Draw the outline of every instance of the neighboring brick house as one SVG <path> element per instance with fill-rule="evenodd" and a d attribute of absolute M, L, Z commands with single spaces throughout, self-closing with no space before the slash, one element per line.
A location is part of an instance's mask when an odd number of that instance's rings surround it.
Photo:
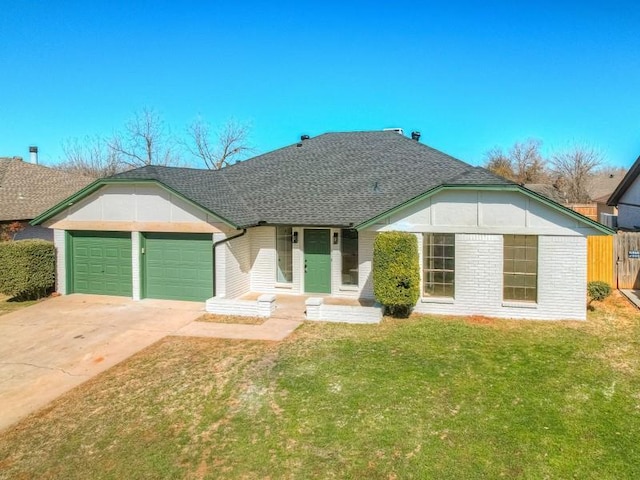
<path fill-rule="evenodd" d="M 514 318 L 586 319 L 586 236 L 612 234 L 611 230 L 530 190 L 394 132 L 364 132 L 330 133 L 311 138 L 217 171 L 149 166 L 97 181 L 34 220 L 34 224 L 53 228 L 58 254 L 58 291 L 123 295 L 133 297 L 196 300 L 236 299 L 250 292 L 261 294 L 292 294 L 363 299 L 373 298 L 372 261 L 374 239 L 379 232 L 395 230 L 414 233 L 419 243 L 422 286 L 416 312 L 485 315 Z"/>
<path fill-rule="evenodd" d="M 32 226 L 27 223 L 44 211 L 54 206 L 91 182 L 95 179 L 61 171 L 35 164 L 25 162 L 19 157 L 0 157 L 0 224 L 7 224 L 17 221 L 21 222 L 27 227 L 16 235 L 15 239 L 38 238 L 53 240 L 53 232 L 49 229 L 38 226 Z"/>

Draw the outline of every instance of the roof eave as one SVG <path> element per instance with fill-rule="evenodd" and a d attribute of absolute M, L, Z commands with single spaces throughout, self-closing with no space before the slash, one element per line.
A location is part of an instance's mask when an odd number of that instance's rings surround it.
<path fill-rule="evenodd" d="M 230 227 L 238 230 L 241 227 L 185 196 L 179 192 L 160 181 L 155 179 L 135 179 L 111 177 L 110 178 L 98 179 L 56 205 L 41 214 L 29 222 L 33 226 L 39 225 L 57 215 L 81 200 L 85 198 L 106 185 L 119 184 L 154 184 L 177 196 L 186 202 L 207 214 L 213 216 Z"/>
<path fill-rule="evenodd" d="M 357 225 L 354 228 L 360 231 L 397 212 L 404 209 L 437 193 L 444 190 L 477 190 L 500 191 L 517 191 L 531 198 L 533 198 L 554 209 L 559 211 L 607 235 L 612 235 L 617 232 L 587 217 L 524 187 L 517 184 L 484 184 L 478 185 L 442 184 L 427 191 L 393 208 Z"/>

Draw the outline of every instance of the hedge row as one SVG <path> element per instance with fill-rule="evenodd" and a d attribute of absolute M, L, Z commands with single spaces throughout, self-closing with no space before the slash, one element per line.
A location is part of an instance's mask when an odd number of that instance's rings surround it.
<path fill-rule="evenodd" d="M 55 280 L 55 249 L 53 243 L 43 240 L 19 240 L 21 241 L 0 242 L 0 293 L 20 298 L 39 298 L 48 294 L 54 286 Z"/>
<path fill-rule="evenodd" d="M 408 316 L 420 296 L 420 272 L 417 239 L 414 234 L 403 232 L 384 232 L 377 235 L 374 243 L 373 262 L 373 282 L 375 299 L 385 307 L 386 313 L 396 316 Z"/>

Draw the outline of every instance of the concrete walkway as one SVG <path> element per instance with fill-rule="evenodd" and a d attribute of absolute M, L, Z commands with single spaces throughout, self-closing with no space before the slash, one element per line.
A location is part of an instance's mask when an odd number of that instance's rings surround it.
<path fill-rule="evenodd" d="M 260 340 L 281 340 L 301 324 L 299 320 L 273 318 L 261 325 L 218 324 L 193 321 L 204 314 L 204 303 L 144 299 L 138 302 L 122 297 L 74 294 L 50 299 L 0 317 L 0 431 L 78 385 L 113 366 L 168 335 L 192 336 Z"/>
<path fill-rule="evenodd" d="M 620 292 L 632 303 L 638 308 L 640 308 L 640 290 L 625 289 L 621 289 Z"/>
<path fill-rule="evenodd" d="M 298 320 L 287 319 L 269 318 L 263 324 L 257 325 L 234 324 L 203 322 L 192 322 L 175 332 L 174 335 L 183 336 L 235 339 L 265 340 L 278 341 L 285 338 L 301 325 L 302 321 Z"/>

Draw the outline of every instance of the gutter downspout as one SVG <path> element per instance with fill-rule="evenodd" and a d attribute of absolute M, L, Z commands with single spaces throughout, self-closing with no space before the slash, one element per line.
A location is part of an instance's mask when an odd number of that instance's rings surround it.
<path fill-rule="evenodd" d="M 236 235 L 229 237 L 223 239 L 213 243 L 212 247 L 213 267 L 213 297 L 217 296 L 216 295 L 216 271 L 215 273 L 216 265 L 216 246 L 223 244 L 232 240 L 243 236 L 247 233 L 247 229 L 245 227 L 242 232 Z"/>

